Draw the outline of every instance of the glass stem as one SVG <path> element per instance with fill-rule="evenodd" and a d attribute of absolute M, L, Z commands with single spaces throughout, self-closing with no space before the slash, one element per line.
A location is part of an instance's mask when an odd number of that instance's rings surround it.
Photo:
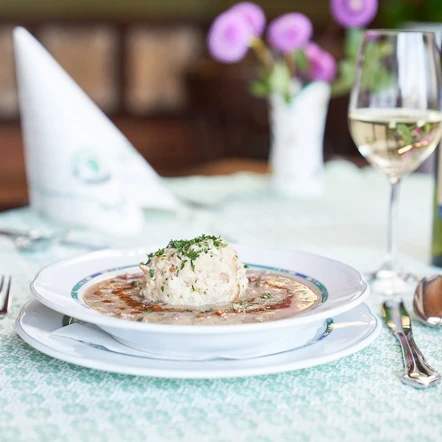
<path fill-rule="evenodd" d="M 397 254 L 396 239 L 397 230 L 398 222 L 398 205 L 399 199 L 400 179 L 390 179 L 390 187 L 391 189 L 389 205 L 388 223 L 387 238 L 387 254 L 385 260 L 384 266 L 383 266 L 385 270 L 396 270 L 398 262 Z"/>

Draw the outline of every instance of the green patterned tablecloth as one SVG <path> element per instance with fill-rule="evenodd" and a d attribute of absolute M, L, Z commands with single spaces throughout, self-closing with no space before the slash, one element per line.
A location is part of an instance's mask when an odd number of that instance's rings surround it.
<path fill-rule="evenodd" d="M 361 352 L 326 365 L 277 375 L 223 380 L 168 380 L 119 375 L 87 369 L 56 360 L 37 352 L 19 338 L 14 330 L 14 321 L 22 304 L 31 298 L 28 285 L 40 267 L 56 260 L 79 253 L 83 250 L 57 245 L 46 251 L 18 254 L 7 239 L 0 239 L 0 272 L 13 275 L 11 314 L 0 323 L 0 441 L 190 441 L 240 441 L 257 442 L 280 441 L 439 441 L 442 437 L 442 384 L 427 391 L 418 391 L 404 385 L 398 380 L 403 369 L 400 350 L 394 338 L 385 327 L 375 343 Z M 145 235 L 135 238 L 109 238 L 83 230 L 73 231 L 72 240 L 91 240 L 114 246 L 137 246 L 167 241 L 172 237 L 183 237 L 206 233 L 219 233 L 231 241 L 287 247 L 321 253 L 344 261 L 363 270 L 373 268 L 381 261 L 385 240 L 385 224 L 388 194 L 385 179 L 371 170 L 360 171 L 347 164 L 331 163 L 326 170 L 326 193 L 317 200 L 291 200 L 274 196 L 268 191 L 266 177 L 245 174 L 210 178 L 198 177 L 168 180 L 167 185 L 181 197 L 211 204 L 209 209 L 172 214 L 147 210 Z M 432 184 L 430 177 L 414 175 L 405 181 L 401 203 L 400 247 L 406 266 L 415 272 L 428 273 L 431 216 Z M 415 322 L 415 339 L 431 364 L 442 373 L 442 331 L 427 328 Z M 21 228 L 54 226 L 25 209 L 0 214 L 0 227 Z M 368 302 L 379 313 L 380 297 L 374 293 Z M 405 301 L 411 311 L 411 293 Z"/>

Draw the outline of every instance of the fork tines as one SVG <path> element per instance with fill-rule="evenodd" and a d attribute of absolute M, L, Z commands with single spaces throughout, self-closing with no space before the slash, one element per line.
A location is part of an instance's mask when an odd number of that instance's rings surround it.
<path fill-rule="evenodd" d="M 9 276 L 2 275 L 0 279 L 0 318 L 2 318 L 8 313 L 9 296 L 11 285 L 12 278 L 13 277 Z"/>

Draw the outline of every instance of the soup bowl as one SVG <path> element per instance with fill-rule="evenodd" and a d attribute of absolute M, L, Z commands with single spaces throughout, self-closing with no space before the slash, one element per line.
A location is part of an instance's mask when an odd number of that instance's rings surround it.
<path fill-rule="evenodd" d="M 38 300 L 49 308 L 78 320 L 96 325 L 124 345 L 145 352 L 147 356 L 156 356 L 173 359 L 177 358 L 200 359 L 223 358 L 240 359 L 267 355 L 309 345 L 325 338 L 332 330 L 333 317 L 351 309 L 362 303 L 369 293 L 369 287 L 361 274 L 350 266 L 332 259 L 313 254 L 288 250 L 233 244 L 241 261 L 250 267 L 296 278 L 317 292 L 320 300 L 311 308 L 286 318 L 264 322 L 217 325 L 185 325 L 138 322 L 110 316 L 93 309 L 84 300 L 84 293 L 94 284 L 121 274 L 138 272 L 138 262 L 145 260 L 147 253 L 155 251 L 161 247 L 154 245 L 141 249 L 107 249 L 60 261 L 46 267 L 38 273 L 31 285 L 31 291 Z"/>

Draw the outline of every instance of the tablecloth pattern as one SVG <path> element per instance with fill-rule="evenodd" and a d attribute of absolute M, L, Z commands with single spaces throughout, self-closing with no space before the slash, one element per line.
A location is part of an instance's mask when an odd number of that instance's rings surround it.
<path fill-rule="evenodd" d="M 255 442 L 288 441 L 437 441 L 442 437 L 442 385 L 421 392 L 401 384 L 402 363 L 399 345 L 385 327 L 375 343 L 361 352 L 326 365 L 276 375 L 222 380 L 173 380 L 136 377 L 97 371 L 62 362 L 40 353 L 23 342 L 14 331 L 14 321 L 22 305 L 31 298 L 28 286 L 37 271 L 47 263 L 85 251 L 59 245 L 35 253 L 18 253 L 7 239 L 0 239 L 0 272 L 13 275 L 11 312 L 0 324 L 0 441 L 170 441 L 209 442 L 240 441 Z M 227 240 L 305 250 L 337 258 L 363 270 L 372 269 L 380 262 L 385 245 L 385 225 L 388 194 L 386 179 L 370 169 L 361 171 L 347 163 L 332 163 L 327 166 L 325 191 L 322 197 L 313 200 L 291 199 L 275 196 L 268 188 L 268 177 L 242 173 L 231 177 L 194 177 L 165 180 L 167 186 L 183 200 L 204 203 L 206 208 L 185 210 L 177 214 L 147 210 L 144 235 L 134 238 L 112 238 L 77 228 L 71 235 L 76 239 L 88 240 L 113 246 L 141 246 L 204 233 L 222 234 Z M 429 176 L 415 175 L 405 179 L 400 211 L 400 247 L 404 263 L 409 269 L 422 274 L 435 271 L 428 266 L 432 203 L 432 182 Z M 442 372 L 442 330 L 428 328 L 415 322 L 415 339 L 434 368 Z M 25 208 L 0 214 L 0 227 L 17 228 L 41 227 L 52 228 L 53 224 Z M 368 302 L 377 313 L 380 309 L 381 296 L 372 293 Z M 410 311 L 412 293 L 405 296 Z"/>

